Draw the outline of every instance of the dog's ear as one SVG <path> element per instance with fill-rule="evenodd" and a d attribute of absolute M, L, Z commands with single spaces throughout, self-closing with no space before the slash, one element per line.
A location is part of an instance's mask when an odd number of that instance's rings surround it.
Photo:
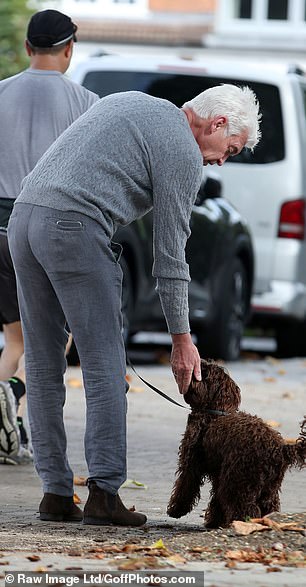
<path fill-rule="evenodd" d="M 191 382 L 187 391 L 184 396 L 184 399 L 187 404 L 192 405 L 196 399 L 196 398 L 199 394 L 198 393 L 199 387 L 202 386 L 203 382 L 195 379 L 194 375 L 193 374 Z"/>

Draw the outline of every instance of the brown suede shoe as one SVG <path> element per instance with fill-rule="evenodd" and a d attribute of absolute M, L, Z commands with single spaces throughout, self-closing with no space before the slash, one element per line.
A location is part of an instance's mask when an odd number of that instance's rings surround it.
<path fill-rule="evenodd" d="M 62 496 L 51 493 L 45 493 L 39 507 L 40 519 L 44 521 L 77 522 L 81 522 L 83 518 L 83 513 L 80 508 L 75 505 L 73 501 L 73 497 Z"/>
<path fill-rule="evenodd" d="M 84 513 L 83 524 L 100 525 L 136 526 L 141 526 L 145 524 L 148 518 L 145 515 L 128 510 L 123 504 L 119 496 L 120 495 L 113 495 L 98 487 L 94 481 L 90 481 L 88 484 L 89 488 L 89 495 L 84 508 Z"/>

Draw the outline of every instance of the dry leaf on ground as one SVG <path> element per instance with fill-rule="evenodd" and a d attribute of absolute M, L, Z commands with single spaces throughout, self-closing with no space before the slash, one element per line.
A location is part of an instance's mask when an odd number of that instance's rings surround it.
<path fill-rule="evenodd" d="M 83 384 L 81 380 L 79 379 L 73 378 L 71 378 L 67 380 L 67 384 L 69 387 L 76 388 L 83 388 Z"/>
<path fill-rule="evenodd" d="M 73 501 L 75 504 L 79 504 L 82 503 L 82 502 L 79 496 L 75 493 L 74 493 L 73 497 Z"/>
<path fill-rule="evenodd" d="M 82 476 L 74 476 L 74 485 L 79 486 L 86 486 L 87 478 Z"/>
<path fill-rule="evenodd" d="M 138 481 L 134 479 L 128 479 L 122 484 L 120 489 L 130 488 L 133 489 L 148 489 L 148 486 L 143 483 Z"/>
<path fill-rule="evenodd" d="M 265 421 L 267 425 L 273 428 L 277 428 L 281 426 L 282 425 L 278 422 L 273 420 L 267 420 Z"/>
<path fill-rule="evenodd" d="M 245 536 L 254 533 L 254 532 L 265 531 L 269 530 L 270 528 L 266 525 L 260 523 L 250 522 L 237 521 L 233 521 L 231 525 L 235 531 L 237 533 L 236 534 Z"/>
<path fill-rule="evenodd" d="M 159 561 L 156 557 L 152 556 L 147 556 L 128 560 L 120 563 L 118 566 L 118 570 L 139 570 L 148 568 L 151 569 L 156 569 L 162 567 Z"/>

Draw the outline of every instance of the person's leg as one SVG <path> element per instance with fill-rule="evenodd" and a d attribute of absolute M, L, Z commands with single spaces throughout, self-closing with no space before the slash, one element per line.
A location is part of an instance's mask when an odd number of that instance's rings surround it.
<path fill-rule="evenodd" d="M 4 345 L 0 358 L 0 380 L 6 380 L 14 374 L 18 366 L 18 363 L 24 349 L 22 332 L 18 305 L 16 283 L 15 273 L 8 245 L 7 232 L 1 229 L 0 232 L 0 321 L 3 325 Z"/>
<path fill-rule="evenodd" d="M 65 402 L 65 391 L 63 376 L 66 366 L 64 355 L 67 338 L 64 328 L 65 320 L 60 304 L 45 272 L 33 254 L 28 240 L 29 224 L 32 206 L 21 205 L 22 212 L 13 211 L 9 226 L 10 247 L 17 273 L 18 293 L 24 334 L 27 387 L 29 417 L 35 464 L 43 483 L 44 492 L 69 497 L 73 496 L 73 475 L 68 463 L 66 453 L 66 438 L 63 421 L 63 406 Z M 38 233 L 41 229 L 39 222 L 35 228 Z M 45 231 L 41 230 L 42 242 Z"/>
<path fill-rule="evenodd" d="M 107 491 L 107 519 L 115 523 L 139 525 L 145 523 L 146 517 L 125 509 L 116 493 L 126 477 L 126 406 L 125 351 L 122 337 L 121 288 L 122 272 L 98 223 L 79 214 L 56 211 L 34 206 L 29 220 L 25 238 L 21 242 L 20 233 L 28 207 L 24 205 L 17 205 L 17 219 L 13 217 L 9 227 L 10 244 L 17 272 L 19 299 L 25 339 L 27 385 L 29 399 L 31 427 L 38 472 L 44 481 L 45 491 L 51 491 L 61 495 L 68 495 L 63 466 L 66 442 L 59 429 L 59 414 L 57 408 L 60 398 L 59 389 L 61 382 L 57 375 L 62 374 L 59 347 L 62 353 L 62 340 L 64 313 L 72 331 L 79 354 L 86 392 L 87 408 L 85 447 L 90 479 L 100 491 Z M 56 398 L 51 406 L 45 398 L 50 395 Z M 41 363 L 38 358 L 36 338 L 39 342 Z M 21 206 L 20 217 L 18 221 L 18 210 Z"/>
<path fill-rule="evenodd" d="M 44 269 L 60 303 L 75 340 L 80 359 L 84 382 L 87 403 L 85 449 L 90 479 L 94 479 L 100 487 L 115 495 L 126 477 L 126 412 L 125 351 L 122 336 L 121 293 L 122 272 L 109 245 L 109 242 L 98 223 L 79 214 L 65 213 L 53 210 L 49 212 L 37 207 L 31 217 L 29 235 L 32 250 L 38 262 Z M 41 227 L 43 239 L 38 237 L 37 226 Z M 27 384 L 29 389 L 28 377 L 31 369 L 27 367 Z"/>
<path fill-rule="evenodd" d="M 15 374 L 18 367 L 18 363 L 24 351 L 23 336 L 21 326 L 21 322 L 17 321 L 9 324 L 3 324 L 4 346 L 0 358 L 0 380 L 6 380 Z"/>
<path fill-rule="evenodd" d="M 28 449 L 28 439 L 26 431 L 23 424 L 23 418 L 25 399 L 25 384 L 24 357 L 23 354 L 19 361 L 19 365 L 14 375 L 6 381 L 0 381 L 0 464 L 21 464 L 33 461 L 31 453 Z"/>

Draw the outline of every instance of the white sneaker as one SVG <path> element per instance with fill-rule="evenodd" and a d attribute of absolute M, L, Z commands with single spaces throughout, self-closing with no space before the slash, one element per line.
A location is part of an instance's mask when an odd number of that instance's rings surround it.
<path fill-rule="evenodd" d="M 9 382 L 0 381 L 0 455 L 7 457 L 17 457 L 20 447 L 20 437 L 19 428 L 17 420 L 16 400 Z"/>
<path fill-rule="evenodd" d="M 19 465 L 28 464 L 33 462 L 33 455 L 30 449 L 27 448 L 21 445 L 18 451 L 17 455 L 9 455 L 9 456 L 4 453 L 0 451 L 0 466 L 1 464 L 10 465 Z"/>

